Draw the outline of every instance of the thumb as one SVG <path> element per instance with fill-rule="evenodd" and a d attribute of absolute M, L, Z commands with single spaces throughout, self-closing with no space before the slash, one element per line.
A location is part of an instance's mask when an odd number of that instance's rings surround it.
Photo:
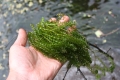
<path fill-rule="evenodd" d="M 16 45 L 25 46 L 27 42 L 27 34 L 25 30 L 23 29 L 19 29 L 18 37 L 17 38 L 15 42 L 14 41 L 14 45 Z"/>

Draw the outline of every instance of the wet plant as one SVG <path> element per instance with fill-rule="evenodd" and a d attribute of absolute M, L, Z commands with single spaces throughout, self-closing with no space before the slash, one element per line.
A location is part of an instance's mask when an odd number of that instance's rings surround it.
<path fill-rule="evenodd" d="M 37 24 L 36 25 L 32 24 L 31 23 L 32 31 L 28 33 L 28 38 L 30 45 L 31 45 L 39 51 L 40 51 L 46 56 L 50 58 L 53 58 L 61 62 L 61 63 L 65 63 L 65 62 L 69 61 L 67 68 L 66 74 L 65 75 L 63 79 L 64 80 L 66 75 L 68 71 L 71 66 L 75 66 L 77 67 L 79 72 L 83 75 L 84 79 L 87 80 L 84 75 L 79 68 L 82 66 L 86 66 L 96 77 L 96 79 L 100 79 L 103 76 L 105 76 L 105 73 L 108 72 L 113 72 L 115 66 L 114 63 L 113 58 L 105 52 L 100 49 L 100 48 L 95 45 L 92 44 L 87 41 L 85 37 L 81 34 L 79 32 L 77 28 L 75 28 L 76 24 L 74 21 L 70 21 L 62 23 L 59 22 L 60 17 L 57 17 L 59 18 L 55 21 L 50 21 L 46 20 L 45 21 L 43 17 L 40 22 Z M 106 59 L 108 59 L 110 65 L 105 65 L 107 64 L 103 61 L 103 57 Z M 101 53 L 96 54 L 95 50 L 97 50 Z M 101 65 L 97 64 L 98 63 L 94 61 L 100 61 L 98 62 L 102 64 Z M 103 56 L 101 57 L 97 56 L 100 54 Z M 94 47 L 95 49 L 92 50 L 92 48 L 90 46 Z M 94 55 L 94 59 L 93 57 Z"/>

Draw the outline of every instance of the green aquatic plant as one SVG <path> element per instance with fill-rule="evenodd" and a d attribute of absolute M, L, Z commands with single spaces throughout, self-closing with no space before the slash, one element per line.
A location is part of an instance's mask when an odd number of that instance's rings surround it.
<path fill-rule="evenodd" d="M 114 63 L 112 57 L 107 54 L 108 53 L 100 52 L 104 55 L 110 60 L 112 65 L 110 67 L 105 65 L 103 61 L 99 58 L 95 59 L 99 61 L 100 61 L 103 66 L 102 67 L 96 64 L 95 64 L 91 66 L 92 62 L 92 59 L 90 55 L 90 49 L 89 45 L 90 45 L 87 41 L 85 37 L 79 33 L 79 31 L 75 28 L 73 27 L 77 24 L 73 21 L 70 21 L 62 23 L 59 23 L 59 19 L 56 21 L 52 21 L 44 20 L 44 18 L 42 18 L 42 19 L 39 23 L 35 25 L 31 24 L 32 28 L 33 31 L 29 32 L 28 34 L 28 38 L 30 45 L 31 45 L 35 48 L 40 51 L 46 56 L 50 58 L 53 58 L 61 62 L 61 63 L 65 63 L 65 62 L 69 61 L 68 68 L 67 66 L 68 70 L 71 66 L 71 65 L 76 66 L 80 71 L 79 67 L 82 66 L 86 66 L 92 73 L 96 75 L 97 78 L 99 78 L 102 76 L 98 74 L 100 70 L 101 71 L 102 71 L 104 75 L 106 71 L 111 72 L 113 71 L 114 67 Z M 69 31 L 69 29 L 72 29 L 72 31 Z M 91 46 L 95 47 L 94 45 Z M 96 48 L 100 49 L 97 47 L 96 47 Z M 94 53 L 93 53 L 94 55 L 96 54 Z"/>
<path fill-rule="evenodd" d="M 78 67 L 82 66 L 86 66 L 90 65 L 91 61 L 90 54 L 89 56 L 88 49 L 89 47 L 85 38 L 76 31 L 78 30 L 75 30 L 69 33 L 67 29 L 75 25 L 75 23 L 71 21 L 65 23 L 59 24 L 58 22 L 54 22 L 44 21 L 44 19 L 42 19 L 42 21 L 36 25 L 36 27 L 33 25 L 32 24 L 33 32 L 29 32 L 28 35 L 29 40 L 31 45 L 35 47 L 38 50 L 42 51 L 44 55 L 48 56 L 48 57 L 56 59 L 61 62 L 64 63 L 69 60 L 69 63 L 73 65 Z"/>

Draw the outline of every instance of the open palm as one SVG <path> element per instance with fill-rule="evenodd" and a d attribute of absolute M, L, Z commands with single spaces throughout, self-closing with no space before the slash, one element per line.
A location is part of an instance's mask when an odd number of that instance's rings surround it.
<path fill-rule="evenodd" d="M 15 74 L 20 74 L 23 78 L 27 78 L 25 80 L 28 78 L 30 78 L 27 80 L 51 80 L 53 79 L 55 75 L 58 71 L 61 65 L 61 63 L 56 60 L 52 59 L 49 58 L 45 56 L 40 52 L 39 52 L 32 47 L 31 46 L 26 48 L 25 46 L 27 41 L 27 35 L 25 31 L 26 30 L 21 29 L 20 28 L 18 37 L 17 39 L 10 49 L 9 62 L 10 71 L 13 72 L 17 73 Z M 8 78 L 9 80 L 9 77 Z"/>

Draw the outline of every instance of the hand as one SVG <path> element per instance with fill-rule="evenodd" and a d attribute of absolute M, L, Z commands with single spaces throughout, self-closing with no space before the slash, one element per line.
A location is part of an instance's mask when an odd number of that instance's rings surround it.
<path fill-rule="evenodd" d="M 53 80 L 53 79 L 59 70 L 62 65 L 59 61 L 49 58 L 43 55 L 42 52 L 40 52 L 35 49 L 32 46 L 28 47 L 24 47 L 26 46 L 27 38 L 27 34 L 25 30 L 24 29 L 20 29 L 19 32 L 18 36 L 15 42 L 11 47 L 10 49 L 9 60 L 9 66 L 10 70 L 7 80 Z M 64 16 L 60 21 L 61 22 L 66 22 L 70 19 L 69 18 L 68 16 Z M 53 18 L 50 20 L 55 20 L 55 18 Z"/>

